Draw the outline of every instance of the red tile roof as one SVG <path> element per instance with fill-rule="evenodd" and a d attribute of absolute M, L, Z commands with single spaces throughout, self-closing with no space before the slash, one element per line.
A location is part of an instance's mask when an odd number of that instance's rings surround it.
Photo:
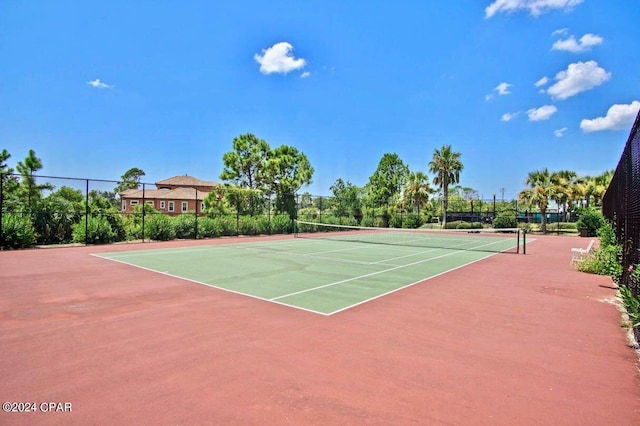
<path fill-rule="evenodd" d="M 193 188 L 177 188 L 175 189 L 145 189 L 144 194 L 144 199 L 186 200 L 194 200 L 196 197 L 196 190 Z M 121 198 L 128 198 L 143 199 L 143 189 L 129 189 L 120 193 Z M 197 200 L 204 200 L 209 193 L 208 191 L 197 190 Z"/>
<path fill-rule="evenodd" d="M 156 182 L 156 186 L 170 185 L 183 186 L 193 186 L 191 187 L 200 186 L 209 186 L 209 187 L 218 185 L 218 182 L 204 181 L 199 179 L 188 175 L 181 176 L 176 176 Z"/>

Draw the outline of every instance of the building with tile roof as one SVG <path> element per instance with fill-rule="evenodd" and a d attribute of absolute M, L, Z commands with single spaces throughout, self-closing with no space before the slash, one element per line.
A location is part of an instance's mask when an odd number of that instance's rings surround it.
<path fill-rule="evenodd" d="M 159 181 L 155 183 L 156 189 L 148 189 L 143 186 L 142 189 L 130 189 L 119 193 L 121 200 L 121 211 L 124 213 L 132 213 L 137 205 L 147 204 L 153 207 L 160 212 L 172 216 L 188 212 L 195 212 L 198 214 L 202 214 L 204 207 L 203 201 L 208 195 L 219 184 L 215 182 L 201 180 L 191 176 L 186 175 L 182 176 L 177 176 Z"/>

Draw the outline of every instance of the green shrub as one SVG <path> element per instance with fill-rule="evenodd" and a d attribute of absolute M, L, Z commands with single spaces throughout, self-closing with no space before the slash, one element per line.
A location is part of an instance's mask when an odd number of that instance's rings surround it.
<path fill-rule="evenodd" d="M 288 215 L 277 215 L 271 217 L 270 225 L 272 234 L 282 234 L 291 233 L 293 229 L 293 223 Z"/>
<path fill-rule="evenodd" d="M 182 239 L 191 239 L 195 238 L 196 226 L 196 218 L 194 213 L 185 213 L 177 216 L 172 219 L 175 233 L 175 238 Z"/>
<path fill-rule="evenodd" d="M 197 238 L 208 238 L 217 237 L 215 230 L 215 223 L 214 219 L 208 217 L 198 218 L 198 231 Z"/>
<path fill-rule="evenodd" d="M 509 214 L 501 214 L 494 218 L 492 227 L 498 229 L 509 228 L 518 228 L 518 223 L 515 215 Z"/>
<path fill-rule="evenodd" d="M 270 218 L 264 215 L 257 215 L 256 217 L 255 215 L 256 230 L 256 234 L 261 235 L 266 235 L 270 233 Z"/>
<path fill-rule="evenodd" d="M 640 298 L 634 295 L 632 291 L 629 287 L 625 285 L 621 285 L 619 288 L 619 294 L 624 306 L 625 306 L 628 315 L 634 328 L 640 328 Z"/>
<path fill-rule="evenodd" d="M 421 227 L 424 223 L 422 216 L 416 213 L 409 213 L 403 218 L 403 222 L 402 224 L 403 228 L 414 229 Z"/>
<path fill-rule="evenodd" d="M 238 220 L 238 235 L 257 235 L 257 226 L 255 217 L 251 216 L 240 216 Z"/>
<path fill-rule="evenodd" d="M 453 221 L 451 222 L 447 222 L 445 229 L 482 229 L 483 227 L 482 223 L 480 222 L 475 222 L 457 221 Z"/>
<path fill-rule="evenodd" d="M 145 233 L 148 238 L 153 240 L 164 241 L 175 239 L 176 235 L 173 223 L 172 218 L 163 214 L 157 214 L 155 215 L 149 216 L 145 225 Z"/>
<path fill-rule="evenodd" d="M 600 238 L 600 247 L 605 247 L 617 245 L 617 238 L 614 230 L 612 225 L 608 221 L 604 221 L 606 222 L 598 229 L 597 234 Z"/>
<path fill-rule="evenodd" d="M 101 215 L 89 216 L 87 222 L 83 219 L 72 227 L 72 231 L 73 241 L 78 243 L 97 244 L 106 244 L 115 241 L 116 234 L 113 231 L 111 225 L 106 217 Z"/>
<path fill-rule="evenodd" d="M 591 209 L 580 209 L 578 213 L 579 218 L 577 224 L 577 229 L 586 229 L 587 233 L 587 236 L 596 236 L 599 228 L 605 224 L 605 220 L 601 213 L 595 210 Z"/>
<path fill-rule="evenodd" d="M 24 248 L 32 246 L 36 240 L 35 231 L 30 218 L 28 215 L 21 215 L 4 213 L 2 217 L 2 248 Z"/>
<path fill-rule="evenodd" d="M 608 245 L 610 246 L 600 247 L 592 252 L 592 254 L 578 264 L 577 268 L 579 271 L 596 274 L 610 276 L 615 283 L 619 283 L 622 276 L 622 267 L 620 262 L 622 251 L 621 245 Z"/>
<path fill-rule="evenodd" d="M 142 238 L 142 228 L 141 224 L 136 223 L 128 217 L 124 220 L 125 240 L 128 241 L 137 240 Z"/>
<path fill-rule="evenodd" d="M 471 223 L 463 221 L 460 221 L 457 225 L 455 229 L 471 229 L 472 227 Z"/>
<path fill-rule="evenodd" d="M 216 230 L 220 230 L 217 236 L 233 236 L 238 235 L 237 228 L 237 220 L 236 216 L 228 215 L 223 216 L 219 216 L 214 218 Z"/>

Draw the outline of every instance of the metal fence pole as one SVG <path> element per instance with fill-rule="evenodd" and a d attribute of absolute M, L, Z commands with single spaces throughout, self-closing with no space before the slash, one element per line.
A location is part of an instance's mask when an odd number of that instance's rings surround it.
<path fill-rule="evenodd" d="M 267 210 L 268 218 L 268 235 L 270 235 L 272 234 L 271 215 L 271 194 L 269 194 Z"/>
<path fill-rule="evenodd" d="M 146 215 L 145 214 L 146 210 L 145 205 L 145 185 L 143 182 L 142 187 L 142 196 L 143 200 L 142 207 L 142 242 L 145 242 L 145 219 Z"/>
<path fill-rule="evenodd" d="M 88 245 L 89 237 L 88 224 L 89 220 L 89 179 L 86 179 L 86 183 L 85 208 L 85 245 Z"/>
<path fill-rule="evenodd" d="M 196 186 L 195 191 L 195 224 L 194 235 L 194 239 L 197 239 L 198 237 L 198 190 Z"/>

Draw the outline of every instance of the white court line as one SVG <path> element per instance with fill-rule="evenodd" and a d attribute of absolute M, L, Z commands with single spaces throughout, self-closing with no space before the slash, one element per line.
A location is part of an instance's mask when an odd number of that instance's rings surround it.
<path fill-rule="evenodd" d="M 267 242 L 235 242 L 227 244 L 214 244 L 192 248 L 186 247 L 170 249 L 154 248 L 139 250 L 133 250 L 122 252 L 107 252 L 96 254 L 98 257 L 102 254 L 111 256 L 114 258 L 138 256 L 160 255 L 182 253 L 199 252 L 214 251 L 227 248 L 243 249 L 247 249 L 254 245 L 259 245 L 264 247 L 297 244 L 294 240 L 277 240 L 279 241 Z"/>
<path fill-rule="evenodd" d="M 380 271 L 370 273 L 323 285 L 275 297 L 269 300 L 277 300 L 300 294 L 325 288 L 373 276 L 396 270 L 435 260 L 457 254 L 461 253 L 462 249 L 449 253 L 431 258 L 418 261 L 403 265 L 397 266 Z M 489 245 L 496 244 L 494 243 L 490 243 L 474 247 L 475 249 Z"/>
<path fill-rule="evenodd" d="M 271 300 L 276 300 L 300 294 L 325 288 L 349 282 L 381 274 L 395 270 L 427 262 L 460 253 L 459 251 L 458 251 L 431 258 L 418 261 L 403 265 L 397 266 L 380 271 L 378 271 L 362 275 L 315 287 L 287 294 L 270 299 Z"/>
<path fill-rule="evenodd" d="M 317 314 L 327 316 L 330 314 L 298 306 L 277 301 L 246 293 L 241 292 L 218 286 L 214 284 L 207 283 L 188 278 L 181 276 L 159 271 L 124 261 L 108 257 L 104 257 L 99 254 L 91 254 L 91 255 L 102 259 L 119 263 L 138 268 L 151 272 L 186 281 L 197 284 L 217 289 L 223 291 L 264 301 L 274 303 L 283 306 Z"/>
<path fill-rule="evenodd" d="M 287 303 L 281 302 L 275 299 L 287 297 L 287 295 L 276 298 L 270 299 L 222 287 L 212 284 L 199 281 L 181 276 L 159 271 L 107 256 L 119 254 L 123 252 L 111 252 L 103 253 L 91 254 L 92 256 L 138 268 L 151 272 L 163 275 L 227 292 L 296 309 L 325 316 L 330 316 L 404 289 L 414 285 L 431 279 L 495 255 L 499 253 L 490 253 L 486 256 L 440 273 L 419 280 L 384 293 L 328 313 L 323 312 Z M 135 255 L 163 254 L 168 252 L 162 251 L 165 249 L 149 249 L 149 250 L 126 252 L 126 254 Z M 235 246 L 237 248 L 240 244 L 245 245 L 244 248 L 251 244 L 262 244 L 253 242 L 254 243 L 243 243 L 224 245 L 215 245 L 203 247 L 204 250 L 209 249 L 216 249 Z M 390 269 L 398 269 L 416 264 L 459 253 L 467 250 L 459 250 L 452 253 L 406 265 L 397 266 Z M 279 243 L 296 244 L 295 240 L 281 240 L 272 244 L 275 245 Z M 169 252 L 185 252 L 185 249 L 176 249 Z M 537 240 L 533 238 L 526 241 L 533 242 Z M 199 251 L 201 250 L 186 249 L 189 251 Z M 351 279 L 352 280 L 365 277 L 362 276 Z M 343 282 L 350 281 L 345 279 Z M 499 241 L 508 241 L 509 239 Z"/>

